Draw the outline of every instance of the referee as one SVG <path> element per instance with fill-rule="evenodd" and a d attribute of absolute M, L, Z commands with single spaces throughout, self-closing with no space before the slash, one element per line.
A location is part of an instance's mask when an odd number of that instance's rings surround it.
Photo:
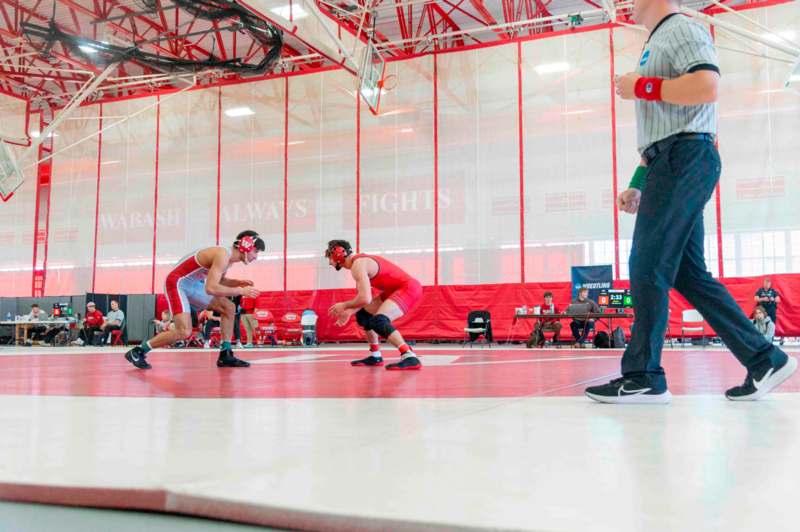
<path fill-rule="evenodd" d="M 797 368 L 797 360 L 775 347 L 759 334 L 729 293 L 706 269 L 703 250 L 704 240 L 703 209 L 715 189 L 721 170 L 720 158 L 715 146 L 717 119 L 716 101 L 720 74 L 713 40 L 705 27 L 679 13 L 677 0 L 634 0 L 633 18 L 648 29 L 649 34 L 636 71 L 615 78 L 616 92 L 624 100 L 635 100 L 638 150 L 642 159 L 628 188 L 617 197 L 619 209 L 637 216 L 629 262 L 635 322 L 631 341 L 622 358 L 622 377 L 607 384 L 587 388 L 586 395 L 596 401 L 610 403 L 668 403 L 671 398 L 661 360 L 665 330 L 668 324 L 668 291 L 674 287 L 702 314 L 748 372 L 744 383 L 728 390 L 725 397 L 732 400 L 757 400 L 789 378 Z"/>

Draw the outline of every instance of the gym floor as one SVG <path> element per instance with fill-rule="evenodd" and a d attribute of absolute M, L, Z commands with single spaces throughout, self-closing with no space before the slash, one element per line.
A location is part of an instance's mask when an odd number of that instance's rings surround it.
<path fill-rule="evenodd" d="M 217 369 L 213 350 L 167 350 L 151 353 L 152 371 L 135 370 L 123 358 L 121 349 L 3 347 L 0 357 L 0 499 L 166 512 L 284 528 L 314 530 L 638 530 L 797 529 L 784 512 L 792 506 L 800 462 L 796 456 L 800 378 L 794 377 L 761 403 L 727 402 L 721 393 L 744 380 L 744 371 L 725 349 L 666 350 L 663 358 L 674 400 L 669 406 L 599 405 L 582 396 L 584 386 L 617 375 L 619 350 L 420 347 L 425 367 L 420 372 L 388 372 L 381 368 L 351 368 L 347 361 L 363 355 L 363 346 L 308 349 L 240 350 L 236 354 L 254 363 L 250 369 Z M 3 504 L 0 514 L 24 519 L 28 506 Z"/>

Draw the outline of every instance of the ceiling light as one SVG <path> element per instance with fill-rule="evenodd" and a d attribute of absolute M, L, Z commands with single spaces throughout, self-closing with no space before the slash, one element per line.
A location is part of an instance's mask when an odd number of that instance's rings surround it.
<path fill-rule="evenodd" d="M 307 17 L 308 13 L 304 10 L 302 6 L 295 4 L 291 5 L 287 4 L 287 5 L 270 9 L 272 13 L 281 17 L 288 20 L 296 20 Z"/>
<path fill-rule="evenodd" d="M 256 113 L 250 108 L 245 106 L 243 107 L 239 107 L 228 109 L 225 112 L 226 116 L 231 117 L 240 117 L 253 115 Z"/>
<path fill-rule="evenodd" d="M 796 38 L 796 33 L 793 31 L 785 31 L 781 32 L 769 33 L 764 33 L 763 37 L 769 41 L 777 43 L 784 42 L 787 40 L 792 41 Z"/>
<path fill-rule="evenodd" d="M 360 92 L 364 98 L 369 99 L 373 97 L 378 89 L 370 87 L 364 87 L 360 89 Z M 384 96 L 387 92 L 386 89 L 380 88 L 380 94 Z"/>
<path fill-rule="evenodd" d="M 540 64 L 533 68 L 540 75 L 544 74 L 564 72 L 570 70 L 570 65 L 566 62 L 559 62 L 555 63 Z"/>

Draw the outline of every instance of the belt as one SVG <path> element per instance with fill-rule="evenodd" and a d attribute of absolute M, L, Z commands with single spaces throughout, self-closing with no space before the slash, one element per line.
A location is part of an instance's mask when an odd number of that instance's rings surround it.
<path fill-rule="evenodd" d="M 715 140 L 714 135 L 707 133 L 679 133 L 656 142 L 652 144 L 646 149 L 644 150 L 643 155 L 648 165 L 662 152 L 666 150 L 675 142 L 679 140 L 699 140 L 713 143 Z"/>

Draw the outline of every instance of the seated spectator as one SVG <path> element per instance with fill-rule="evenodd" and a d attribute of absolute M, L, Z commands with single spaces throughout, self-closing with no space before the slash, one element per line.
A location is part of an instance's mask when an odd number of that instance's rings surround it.
<path fill-rule="evenodd" d="M 214 327 L 221 327 L 221 315 L 214 311 L 205 310 L 205 316 L 206 320 L 203 328 L 204 344 L 204 348 L 210 348 L 210 342 L 211 332 Z M 240 308 L 241 296 L 231 298 L 231 300 L 236 306 L 236 312 L 233 327 L 233 338 L 236 342 L 236 348 L 242 348 L 240 322 Z"/>
<path fill-rule="evenodd" d="M 757 290 L 754 298 L 757 305 L 762 307 L 765 311 L 775 327 L 777 327 L 777 308 L 779 303 L 781 303 L 781 297 L 777 290 L 772 288 L 771 279 L 765 278 L 763 282 L 763 287 Z M 783 338 L 781 341 L 781 345 L 783 345 Z"/>
<path fill-rule="evenodd" d="M 60 325 L 56 324 L 49 327 L 47 327 L 45 332 L 42 337 L 40 345 L 45 346 L 49 346 L 53 344 L 55 339 L 58 334 L 68 329 L 65 325 Z M 54 312 L 47 318 L 50 320 L 56 320 L 61 318 L 61 316 L 56 316 Z"/>
<path fill-rule="evenodd" d="M 534 326 L 534 329 L 529 339 L 526 343 L 527 348 L 531 348 L 534 344 L 538 347 L 544 347 L 546 339 L 543 332 L 553 332 L 552 342 L 557 344 L 562 327 L 562 323 L 557 319 L 538 319 Z M 559 314 L 559 309 L 553 302 L 553 294 L 550 292 L 544 292 L 544 302 L 541 306 L 541 314 Z"/>
<path fill-rule="evenodd" d="M 82 326 L 78 334 L 78 337 L 74 343 L 76 345 L 93 345 L 94 341 L 95 333 L 101 331 L 105 320 L 101 312 L 96 309 L 95 303 L 90 301 L 86 306 L 86 316 L 82 322 Z"/>
<path fill-rule="evenodd" d="M 47 325 L 35 325 L 28 328 L 27 344 L 29 345 L 34 341 L 41 341 L 47 331 Z M 33 322 L 39 321 L 48 318 L 42 311 L 38 304 L 35 303 L 31 305 L 31 311 L 28 315 L 24 316 L 24 321 Z"/>
<path fill-rule="evenodd" d="M 165 331 L 174 329 L 175 327 L 170 313 L 168 310 L 164 310 L 161 315 L 161 319 L 154 319 L 153 322 L 155 326 L 155 333 L 158 334 Z"/>
<path fill-rule="evenodd" d="M 601 311 L 597 303 L 588 298 L 588 288 L 580 288 L 578 291 L 578 298 L 571 302 L 569 310 L 571 314 L 592 313 L 600 313 Z M 594 331 L 594 319 L 583 320 L 574 318 L 570 325 L 575 341 L 575 347 L 582 347 L 586 340 L 590 331 Z"/>
<path fill-rule="evenodd" d="M 753 317 L 753 323 L 756 328 L 770 343 L 773 341 L 775 334 L 775 325 L 768 314 L 767 310 L 762 306 L 758 305 L 754 310 Z"/>
<path fill-rule="evenodd" d="M 120 310 L 118 301 L 112 299 L 110 302 L 111 309 L 108 313 L 102 326 L 102 330 L 104 334 L 102 342 L 107 344 L 111 343 L 111 334 L 113 330 L 122 330 L 125 319 L 124 312 Z"/>
<path fill-rule="evenodd" d="M 203 328 L 204 348 L 210 348 L 210 340 L 213 327 L 220 327 L 221 321 L 221 316 L 213 311 L 207 309 L 201 313 L 199 320 L 204 322 Z"/>

